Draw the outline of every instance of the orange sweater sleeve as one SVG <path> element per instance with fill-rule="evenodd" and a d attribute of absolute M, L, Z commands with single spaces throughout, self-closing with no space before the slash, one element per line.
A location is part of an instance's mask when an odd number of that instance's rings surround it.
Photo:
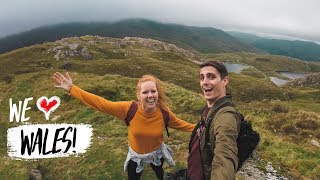
<path fill-rule="evenodd" d="M 133 102 L 131 101 L 125 101 L 113 102 L 105 99 L 101 97 L 85 91 L 75 85 L 73 85 L 70 92 L 70 95 L 75 98 L 79 100 L 86 105 L 90 107 L 100 111 L 114 116 L 122 120 L 124 120 L 125 119 L 131 103 Z"/>
<path fill-rule="evenodd" d="M 179 130 L 191 132 L 195 128 L 196 124 L 193 124 L 180 119 L 176 117 L 174 113 L 170 110 L 168 111 L 169 113 L 170 119 L 168 123 L 168 127 Z"/>

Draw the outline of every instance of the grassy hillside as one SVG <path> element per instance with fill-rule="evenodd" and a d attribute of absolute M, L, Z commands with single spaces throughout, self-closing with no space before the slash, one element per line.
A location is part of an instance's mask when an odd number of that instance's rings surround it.
<path fill-rule="evenodd" d="M 230 74 L 230 82 L 228 89 L 231 93 L 239 111 L 243 113 L 261 135 L 262 139 L 257 151 L 262 160 L 259 166 L 263 171 L 267 162 L 272 162 L 278 172 L 294 179 L 308 178 L 313 179 L 319 179 L 320 150 L 309 142 L 313 139 L 320 141 L 320 93 L 319 89 L 310 87 L 298 88 L 280 88 L 276 86 L 262 76 L 275 73 L 274 63 L 279 64 L 284 68 L 290 61 L 286 58 L 278 56 L 265 56 L 270 60 L 261 60 L 261 55 L 244 53 L 232 54 L 219 54 L 207 56 L 199 56 L 173 45 L 150 39 L 133 38 L 117 39 L 92 36 L 84 36 L 65 39 L 51 43 L 31 46 L 0 55 L 0 89 L 2 93 L 0 99 L 0 144 L 0 161 L 4 163 L 0 164 L 0 178 L 13 179 L 27 179 L 33 168 L 41 171 L 46 179 L 107 179 L 125 179 L 126 175 L 122 170 L 127 151 L 127 135 L 126 126 L 114 117 L 92 110 L 69 96 L 62 90 L 54 87 L 51 78 L 52 74 L 57 71 L 64 72 L 69 71 L 75 84 L 86 90 L 111 100 L 134 100 L 136 79 L 144 74 L 153 74 L 162 80 L 171 101 L 171 107 L 178 117 L 191 122 L 198 121 L 204 102 L 199 90 L 198 75 L 199 71 L 197 63 L 204 58 L 214 58 L 221 61 L 232 61 L 249 64 L 254 66 L 242 74 Z M 87 123 L 93 126 L 93 142 L 89 150 L 79 157 L 58 158 L 33 161 L 27 161 L 13 160 L 8 157 L 6 143 L 7 139 L 6 132 L 8 128 L 22 125 L 15 122 L 9 123 L 9 99 L 13 98 L 14 102 L 29 97 L 35 98 L 30 102 L 32 109 L 27 113 L 31 118 L 28 123 L 72 123 L 76 124 Z M 165 170 L 169 172 L 186 166 L 187 150 L 189 133 L 170 130 L 172 136 L 164 139 L 174 151 L 174 155 L 177 166 L 172 168 L 165 165 Z M 41 96 L 51 96 L 56 95 L 61 98 L 61 106 L 50 116 L 57 117 L 55 121 L 45 121 L 43 113 L 36 108 L 35 100 Z M 293 60 L 289 67 L 294 70 L 309 71 L 317 71 L 320 65 Z M 155 179 L 152 170 L 148 167 L 143 175 L 143 179 Z"/>
<path fill-rule="evenodd" d="M 70 23 L 41 27 L 25 32 L 0 39 L 0 53 L 11 51 L 15 49 L 45 42 L 54 41 L 66 37 L 89 35 L 95 35 L 112 37 L 117 38 L 122 38 L 127 36 L 138 37 L 151 38 L 171 43 L 190 50 L 194 49 L 194 50 L 205 53 L 234 52 L 242 51 L 251 52 L 261 52 L 261 51 L 249 45 L 243 43 L 234 38 L 221 30 L 213 28 L 207 28 L 187 26 L 175 24 L 170 24 L 160 23 L 148 20 L 140 19 L 130 19 L 112 23 Z"/>

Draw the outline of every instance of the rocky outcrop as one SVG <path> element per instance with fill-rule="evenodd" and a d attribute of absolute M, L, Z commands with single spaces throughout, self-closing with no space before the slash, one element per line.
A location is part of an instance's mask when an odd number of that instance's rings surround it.
<path fill-rule="evenodd" d="M 259 161 L 263 161 L 258 157 L 258 155 L 254 153 L 254 155 L 246 161 L 239 171 L 237 173 L 237 179 L 254 180 L 288 180 L 289 178 L 283 176 L 278 173 L 273 167 L 271 162 L 267 162 L 266 165 L 263 170 L 260 170 L 257 165 Z"/>
<path fill-rule="evenodd" d="M 310 74 L 305 77 L 300 78 L 292 80 L 285 84 L 286 87 L 320 87 L 320 73 L 313 73 L 311 74 Z"/>
<path fill-rule="evenodd" d="M 68 38 L 65 38 L 56 42 L 60 44 L 59 45 L 53 48 L 48 50 L 49 52 L 53 52 L 55 53 L 54 58 L 57 60 L 65 59 L 69 57 L 81 57 L 85 59 L 92 59 L 93 57 L 92 53 L 85 47 L 84 48 L 81 44 L 75 43 L 70 43 L 68 42 Z"/>
<path fill-rule="evenodd" d="M 114 53 L 120 52 L 123 53 L 125 57 L 136 56 L 142 56 L 145 50 L 151 50 L 157 52 L 157 51 L 170 52 L 187 58 L 192 61 L 197 62 L 201 61 L 200 57 L 194 53 L 184 49 L 180 48 L 175 45 L 159 41 L 158 40 L 135 37 L 126 37 L 122 39 L 106 37 L 94 36 L 84 36 L 80 37 L 66 38 L 56 41 L 56 46 L 48 50 L 50 52 L 55 52 L 54 58 L 58 60 L 64 59 L 68 59 L 70 57 L 82 57 L 85 59 L 92 59 L 94 54 L 90 51 L 93 46 L 101 50 L 106 47 L 110 47 L 110 49 L 104 49 Z"/>
<path fill-rule="evenodd" d="M 182 48 L 180 48 L 175 45 L 167 43 L 162 42 L 157 40 L 151 39 L 142 38 L 136 37 L 126 37 L 122 39 L 125 41 L 127 41 L 127 44 L 132 44 L 130 43 L 138 44 L 145 48 L 157 51 L 162 51 L 175 53 L 188 58 L 198 59 L 200 58 L 193 53 L 189 51 Z"/>

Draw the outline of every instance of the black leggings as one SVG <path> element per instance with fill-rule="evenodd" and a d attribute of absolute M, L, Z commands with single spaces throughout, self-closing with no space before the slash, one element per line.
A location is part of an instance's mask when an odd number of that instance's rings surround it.
<path fill-rule="evenodd" d="M 143 172 L 137 173 L 136 174 L 137 163 L 131 160 L 130 160 L 127 168 L 128 178 L 128 180 L 140 180 L 142 173 Z M 150 164 L 154 172 L 155 172 L 158 179 L 159 180 L 163 180 L 164 172 L 163 168 L 162 168 L 164 160 L 165 159 L 161 158 L 161 164 L 160 166 L 156 166 L 151 163 Z"/>

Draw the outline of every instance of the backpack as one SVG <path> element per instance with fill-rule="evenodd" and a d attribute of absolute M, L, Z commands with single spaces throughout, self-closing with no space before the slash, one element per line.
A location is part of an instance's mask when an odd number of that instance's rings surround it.
<path fill-rule="evenodd" d="M 125 119 L 126 125 L 129 126 L 130 122 L 133 118 L 135 114 L 136 113 L 138 108 L 138 104 L 137 102 L 133 102 L 130 106 L 129 110 L 127 114 L 127 117 Z M 161 108 L 160 108 L 162 113 L 163 119 L 164 121 L 167 134 L 168 137 L 170 137 L 170 135 L 168 129 L 168 123 L 170 119 L 169 114 L 169 113 Z"/>
<path fill-rule="evenodd" d="M 241 120 L 240 127 L 240 131 L 238 135 L 237 141 L 238 153 L 238 157 L 239 161 L 237 170 L 239 170 L 245 161 L 251 156 L 253 152 L 256 148 L 260 140 L 260 136 L 257 132 L 252 129 L 252 126 L 250 122 L 245 120 L 243 115 L 241 113 L 237 112 L 239 115 Z M 216 113 L 222 108 L 227 106 L 231 106 L 234 107 L 234 106 L 231 102 L 227 102 L 218 107 L 210 114 L 209 119 L 207 123 L 205 123 L 205 146 L 210 149 L 209 150 L 211 157 L 213 157 L 211 153 L 211 146 L 209 134 L 210 125 Z"/>

